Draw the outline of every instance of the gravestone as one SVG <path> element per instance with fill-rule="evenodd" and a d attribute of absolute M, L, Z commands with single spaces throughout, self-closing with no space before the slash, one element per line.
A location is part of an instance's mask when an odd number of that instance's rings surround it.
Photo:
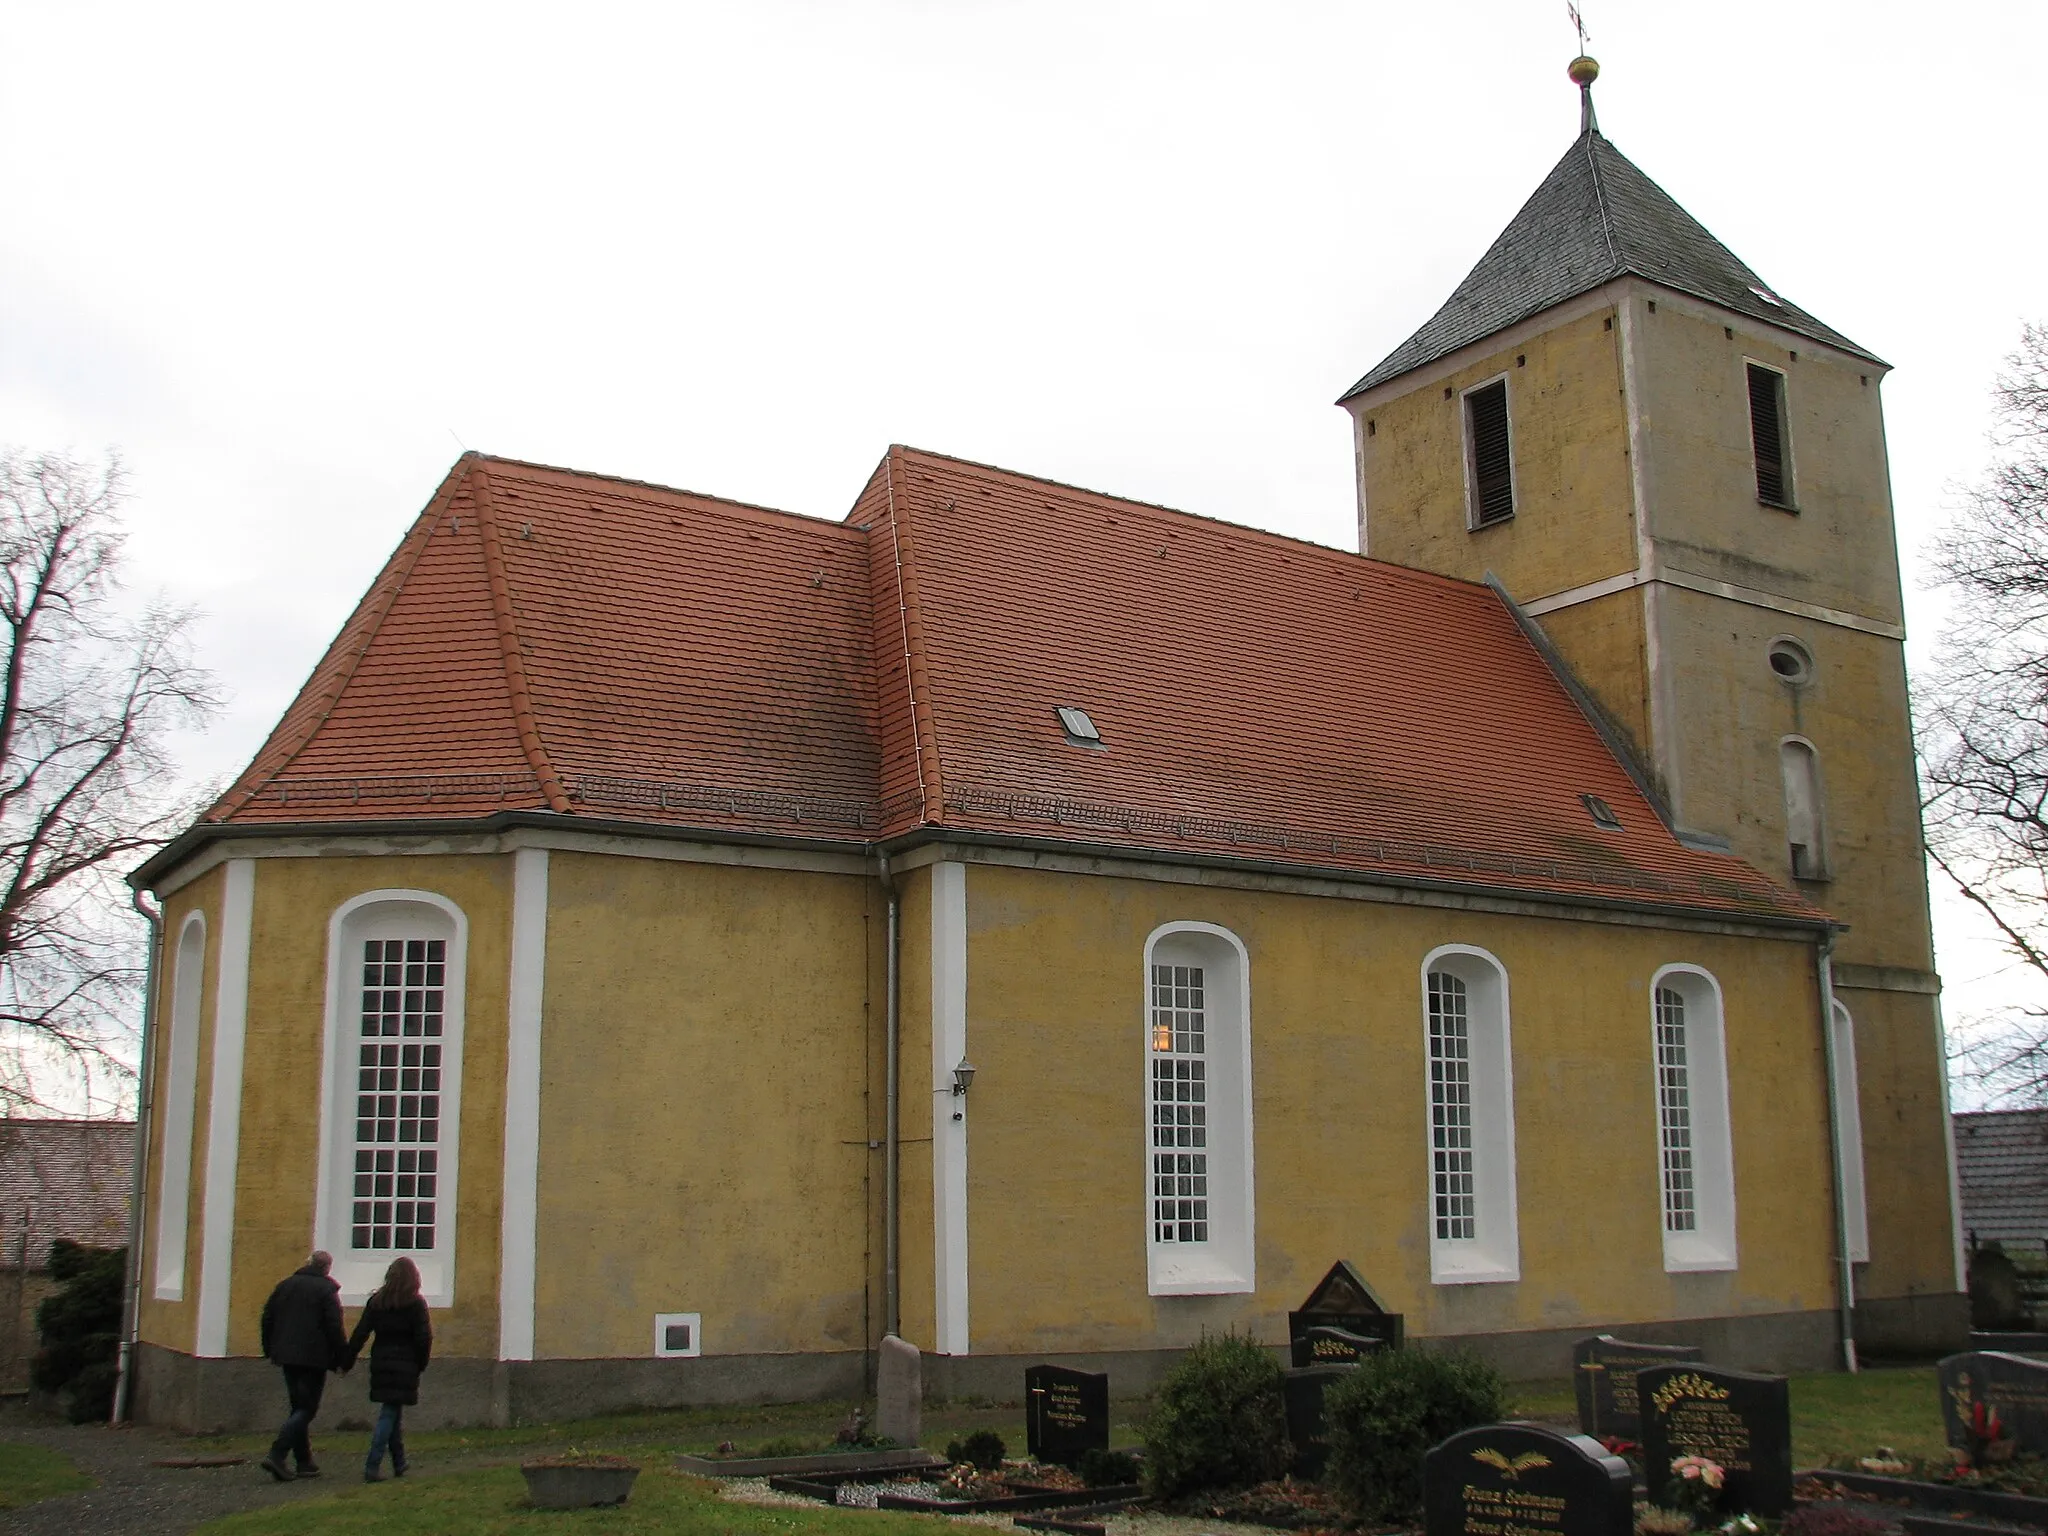
<path fill-rule="evenodd" d="M 1659 1364 L 1696 1363 L 1704 1358 L 1698 1346 L 1637 1343 L 1603 1335 L 1580 1340 L 1574 1347 L 1575 1385 L 1580 1431 L 1597 1439 L 1610 1437 L 1639 1443 L 1642 1432 L 1636 1393 L 1636 1372 Z"/>
<path fill-rule="evenodd" d="M 1604 1451 L 1596 1440 L 1535 1424 L 1501 1423 L 1461 1432 L 1432 1449 L 1423 1460 L 1425 1536 L 1631 1536 L 1634 1521 L 1631 1473 L 1626 1462 Z"/>
<path fill-rule="evenodd" d="M 1027 1443 L 1029 1455 L 1037 1462 L 1074 1467 L 1090 1449 L 1108 1450 L 1110 1439 L 1108 1392 L 1109 1379 L 1107 1373 L 1089 1373 L 1044 1363 L 1025 1370 Z"/>
<path fill-rule="evenodd" d="M 878 1349 L 876 1433 L 900 1446 L 916 1447 L 921 1439 L 921 1408 L 922 1404 L 921 1355 L 917 1348 L 894 1334 L 884 1336 Z"/>
<path fill-rule="evenodd" d="M 1368 1283 L 1348 1261 L 1338 1261 L 1312 1291 L 1300 1309 L 1288 1313 L 1289 1340 L 1298 1366 L 1304 1363 L 1299 1357 L 1301 1345 L 1312 1328 L 1332 1328 L 1379 1341 L 1386 1347 L 1399 1348 L 1403 1337 L 1403 1315 L 1389 1312 Z"/>
<path fill-rule="evenodd" d="M 1649 1501 L 1666 1505 L 1672 1477 L 1669 1465 L 1674 1458 L 1700 1456 L 1721 1466 L 1727 1475 L 1721 1499 L 1729 1510 L 1777 1518 L 1792 1506 L 1792 1467 L 1788 1385 L 1785 1377 L 1761 1375 L 1702 1365 L 1671 1365 L 1646 1368 L 1636 1375 L 1642 1419 L 1642 1451 Z"/>
<path fill-rule="evenodd" d="M 1356 1365 L 1372 1352 L 1387 1346 L 1385 1340 L 1333 1326 L 1318 1325 L 1307 1328 L 1302 1336 L 1291 1341 L 1292 1363 L 1295 1368 L 1329 1365 Z"/>
<path fill-rule="evenodd" d="M 1950 1356 L 1939 1362 L 1938 1371 L 1944 1423 L 1950 1447 L 1965 1448 L 1970 1444 L 1973 1410 L 1980 1402 L 1996 1416 L 2003 1438 L 2012 1440 L 2021 1454 L 2048 1455 L 2048 1363 L 2002 1352 L 1980 1351 Z"/>
<path fill-rule="evenodd" d="M 1323 1398 L 1326 1387 L 1350 1373 L 1351 1365 L 1321 1365 L 1287 1370 L 1282 1373 L 1282 1395 L 1288 1435 L 1296 1454 L 1291 1468 L 1295 1476 L 1314 1481 L 1322 1477 L 1329 1449 Z"/>

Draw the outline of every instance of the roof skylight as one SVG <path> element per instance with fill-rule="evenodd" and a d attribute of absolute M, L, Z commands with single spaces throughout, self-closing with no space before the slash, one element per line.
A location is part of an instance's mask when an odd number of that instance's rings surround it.
<path fill-rule="evenodd" d="M 1099 730 L 1084 709 L 1071 706 L 1056 706 L 1056 712 L 1068 740 L 1073 744 L 1100 749 L 1105 746 Z"/>
<path fill-rule="evenodd" d="M 1783 301 L 1772 292 L 1761 286 L 1752 284 L 1749 289 L 1754 295 L 1766 303 L 1778 307 L 1783 307 Z"/>
<path fill-rule="evenodd" d="M 1610 804 L 1600 796 L 1588 793 L 1580 795 L 1581 800 L 1595 824 L 1605 829 L 1618 830 L 1622 829 L 1622 823 Z"/>

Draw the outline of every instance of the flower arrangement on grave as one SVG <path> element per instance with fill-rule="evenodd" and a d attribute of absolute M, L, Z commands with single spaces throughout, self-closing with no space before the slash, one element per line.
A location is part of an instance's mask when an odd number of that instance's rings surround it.
<path fill-rule="evenodd" d="M 1896 1450 L 1887 1446 L 1878 1446 L 1872 1455 L 1857 1459 L 1856 1467 L 1860 1470 L 1882 1476 L 1900 1476 L 1909 1471 L 1909 1464 Z"/>
<path fill-rule="evenodd" d="M 1726 1472 L 1722 1466 L 1704 1457 L 1686 1455 L 1672 1459 L 1665 1495 L 1667 1507 L 1690 1518 L 1694 1528 L 1704 1530 L 1716 1524 L 1721 1511 Z"/>
<path fill-rule="evenodd" d="M 1954 1448 L 1954 1454 L 1960 1463 L 1976 1471 L 2012 1461 L 2018 1444 L 2008 1436 L 2005 1426 L 1994 1407 L 1981 1399 L 1973 1402 L 1964 1427 L 1967 1442 L 1965 1446 Z"/>

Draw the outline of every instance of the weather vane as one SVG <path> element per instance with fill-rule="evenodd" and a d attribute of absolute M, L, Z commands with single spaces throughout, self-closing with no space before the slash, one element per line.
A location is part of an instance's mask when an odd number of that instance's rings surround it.
<path fill-rule="evenodd" d="M 1568 0 L 1567 7 L 1568 15 L 1577 33 L 1580 55 L 1587 55 L 1589 36 L 1580 11 L 1574 0 Z"/>
<path fill-rule="evenodd" d="M 1573 82 L 1579 86 L 1581 94 L 1581 134 L 1597 131 L 1597 120 L 1594 114 L 1590 89 L 1599 72 L 1599 65 L 1587 52 L 1589 37 L 1576 0 L 1567 0 L 1567 12 L 1577 34 L 1580 53 L 1571 62 L 1567 72 Z"/>

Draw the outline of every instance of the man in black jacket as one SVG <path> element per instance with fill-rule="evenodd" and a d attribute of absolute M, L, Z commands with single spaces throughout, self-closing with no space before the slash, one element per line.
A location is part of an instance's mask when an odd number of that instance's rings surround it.
<path fill-rule="evenodd" d="M 291 1409 L 261 1467 L 279 1482 L 320 1475 L 310 1449 L 309 1426 L 319 1407 L 327 1370 L 338 1367 L 347 1349 L 337 1283 L 330 1278 L 331 1254 L 315 1250 L 305 1265 L 277 1285 L 266 1302 L 261 1316 L 261 1342 L 265 1356 L 283 1369 Z M 288 1455 L 296 1459 L 296 1472 L 285 1463 Z"/>

